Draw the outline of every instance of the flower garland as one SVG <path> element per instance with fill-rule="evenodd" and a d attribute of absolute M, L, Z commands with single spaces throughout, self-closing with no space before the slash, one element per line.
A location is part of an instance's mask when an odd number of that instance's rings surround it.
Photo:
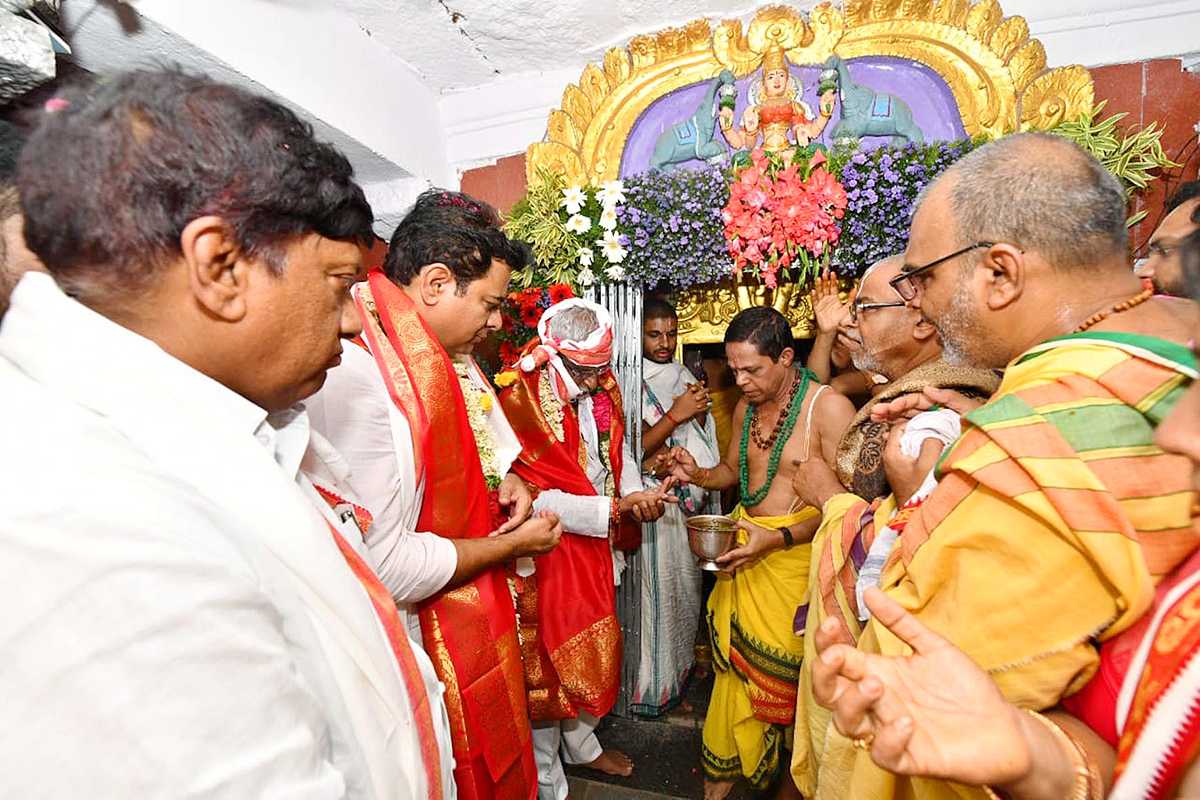
<path fill-rule="evenodd" d="M 740 276 L 747 271 L 769 287 L 777 287 L 780 271 L 798 268 L 794 278 L 802 284 L 818 276 L 830 250 L 839 241 L 840 221 L 847 206 L 847 193 L 834 176 L 820 165 L 825 159 L 820 150 L 806 163 L 789 163 L 758 148 L 750 153 L 751 164 L 739 172 L 730 189 L 730 198 L 722 212 L 729 255 L 734 258 L 734 273 Z"/>
<path fill-rule="evenodd" d="M 599 457 L 606 474 L 605 485 L 605 496 L 616 497 L 616 477 L 612 466 L 610 449 L 612 432 L 612 402 L 610 396 L 605 391 L 601 391 L 592 396 L 593 417 L 597 427 L 598 435 L 598 447 Z"/>
<path fill-rule="evenodd" d="M 496 452 L 496 435 L 488 423 L 487 416 L 493 405 L 493 399 L 489 391 L 476 385 L 470 374 L 468 365 L 465 359 L 454 359 L 454 368 L 459 380 L 466 407 L 466 414 L 476 442 L 487 489 L 492 492 L 497 489 L 502 481 L 499 462 Z"/>
<path fill-rule="evenodd" d="M 565 435 L 563 425 L 564 414 L 562 404 L 557 395 L 551 375 L 552 368 L 548 365 L 540 370 L 538 391 L 540 408 L 557 441 L 565 442 Z"/>

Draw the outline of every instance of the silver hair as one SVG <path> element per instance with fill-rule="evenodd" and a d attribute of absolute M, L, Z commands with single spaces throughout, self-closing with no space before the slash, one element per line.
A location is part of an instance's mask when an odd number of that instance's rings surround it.
<path fill-rule="evenodd" d="M 582 341 L 598 328 L 600 323 L 594 311 L 583 306 L 573 306 L 558 313 L 550 318 L 547 323 L 547 330 L 556 338 L 564 340 Z"/>
<path fill-rule="evenodd" d="M 914 210 L 927 198 L 929 188 L 951 180 L 949 202 L 961 247 L 980 241 L 1005 242 L 1040 254 L 1058 269 L 1096 266 L 1128 252 L 1129 240 L 1126 224 L 1127 198 L 1123 185 L 1092 156 L 1064 137 L 1043 133 L 1012 134 L 977 148 L 960 159 L 922 193 Z"/>

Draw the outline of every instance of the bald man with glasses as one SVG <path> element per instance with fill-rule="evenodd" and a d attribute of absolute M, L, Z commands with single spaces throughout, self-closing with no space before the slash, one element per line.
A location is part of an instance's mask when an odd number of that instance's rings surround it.
<path fill-rule="evenodd" d="M 1102 643 L 1134 624 L 1150 605 L 1156 584 L 1187 559 L 1200 541 L 1193 531 L 1191 466 L 1154 445 L 1154 429 L 1197 374 L 1188 325 L 1195 313 L 1183 301 L 1153 297 L 1128 268 L 1125 194 L 1120 184 L 1096 160 L 1063 138 L 1044 134 L 1018 134 L 988 144 L 965 156 L 929 186 L 916 207 L 901 271 L 889 282 L 942 340 L 944 361 L 1005 370 L 1003 384 L 987 403 L 965 414 L 960 437 L 938 461 L 935 486 L 921 502 L 903 507 L 882 528 L 870 517 L 859 533 L 870 558 L 876 536 L 896 535 L 876 585 L 925 624 L 950 640 L 988 673 L 1008 701 L 1036 711 L 1056 707 L 1064 699 L 1089 726 L 1079 735 L 1112 736 L 1115 702 L 1106 680 L 1093 683 Z M 815 798 L 984 798 L 984 790 L 889 774 L 871 762 L 869 731 L 854 739 L 828 729 Z M 882 455 L 892 487 L 902 497 L 921 482 L 920 456 L 902 453 L 896 426 Z M 872 619 L 857 627 L 842 637 L 865 653 L 899 655 L 904 645 Z M 900 400 L 874 411 L 876 419 L 909 402 Z M 856 616 L 862 609 L 856 597 L 846 602 Z"/>

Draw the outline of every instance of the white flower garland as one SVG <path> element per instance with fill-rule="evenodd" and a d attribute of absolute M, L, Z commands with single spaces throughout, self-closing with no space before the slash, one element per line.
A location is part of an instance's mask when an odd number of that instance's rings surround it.
<path fill-rule="evenodd" d="M 539 376 L 539 402 L 544 417 L 559 442 L 566 441 L 563 427 L 563 408 L 553 384 L 551 375 L 552 369 L 549 365 L 544 365 Z"/>
<path fill-rule="evenodd" d="M 497 489 L 502 480 L 498 458 L 496 454 L 496 441 L 495 434 L 488 422 L 487 415 L 493 403 L 492 395 L 486 390 L 477 386 L 472 379 L 466 361 L 455 359 L 454 368 L 459 380 L 465 403 L 467 416 L 475 439 L 486 484 L 489 491 Z"/>

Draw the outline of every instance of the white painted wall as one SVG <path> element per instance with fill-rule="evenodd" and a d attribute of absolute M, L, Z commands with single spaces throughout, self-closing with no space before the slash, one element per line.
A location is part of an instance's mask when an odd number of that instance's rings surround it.
<path fill-rule="evenodd" d="M 405 63 L 375 41 L 348 15 L 320 0 L 137 0 L 132 4 L 140 17 L 134 30 L 124 27 L 111 6 L 96 0 L 63 0 L 63 22 L 80 64 L 96 72 L 111 72 L 138 67 L 174 64 L 272 95 L 314 123 L 318 136 L 333 143 L 349 157 L 377 215 L 376 231 L 388 236 L 417 193 L 430 184 L 449 185 L 458 183 L 447 157 L 437 94 Z"/>

